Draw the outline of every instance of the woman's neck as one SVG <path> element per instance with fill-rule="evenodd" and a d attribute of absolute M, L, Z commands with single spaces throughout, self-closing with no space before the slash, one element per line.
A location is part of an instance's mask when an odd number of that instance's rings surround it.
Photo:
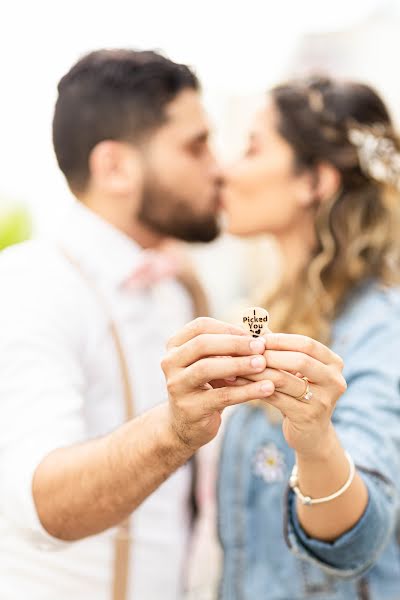
<path fill-rule="evenodd" d="M 291 230 L 276 236 L 277 241 L 280 248 L 282 259 L 282 284 L 289 287 L 298 277 L 302 271 L 307 265 L 311 257 L 313 249 L 315 244 L 314 239 L 314 234 L 310 235 L 310 231 L 305 227 L 296 227 Z"/>

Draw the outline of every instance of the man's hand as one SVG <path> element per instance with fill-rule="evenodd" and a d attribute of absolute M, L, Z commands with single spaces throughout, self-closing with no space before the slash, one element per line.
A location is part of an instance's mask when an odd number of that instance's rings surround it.
<path fill-rule="evenodd" d="M 227 406 L 271 395 L 275 388 L 266 382 L 247 382 L 239 387 L 228 387 L 235 384 L 226 380 L 265 371 L 265 341 L 253 339 L 240 328 L 208 318 L 200 318 L 189 324 L 170 340 L 167 355 L 163 362 L 171 402 L 156 407 L 131 420 L 107 435 L 83 443 L 55 449 L 42 460 L 35 471 L 32 486 L 33 496 L 39 517 L 44 528 L 53 536 L 65 540 L 77 540 L 98 533 L 118 524 L 134 510 L 178 468 L 186 462 L 200 446 L 211 440 L 217 433 L 220 423 L 222 410 Z M 255 357 L 259 361 L 258 366 L 250 364 Z"/>
<path fill-rule="evenodd" d="M 183 444 L 194 450 L 212 440 L 217 433 L 221 422 L 221 413 L 226 407 L 269 396 L 274 392 L 274 386 L 270 381 L 250 382 L 238 387 L 230 385 L 230 381 L 238 377 L 263 372 L 266 366 L 264 355 L 266 341 L 262 338 L 253 338 L 240 328 L 211 318 L 199 318 L 189 323 L 169 341 L 166 355 L 162 362 L 162 367 L 166 378 L 169 395 L 171 423 L 173 429 Z"/>

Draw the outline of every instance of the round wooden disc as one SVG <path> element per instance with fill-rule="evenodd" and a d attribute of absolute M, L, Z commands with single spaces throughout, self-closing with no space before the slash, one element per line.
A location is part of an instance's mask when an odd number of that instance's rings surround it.
<path fill-rule="evenodd" d="M 253 337 L 258 337 L 262 335 L 267 332 L 268 328 L 269 319 L 269 315 L 268 311 L 260 307 L 250 307 L 243 312 L 242 320 L 242 324 L 249 332 Z"/>

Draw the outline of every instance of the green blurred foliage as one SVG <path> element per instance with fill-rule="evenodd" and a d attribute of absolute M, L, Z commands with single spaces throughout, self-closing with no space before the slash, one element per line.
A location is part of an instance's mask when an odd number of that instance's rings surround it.
<path fill-rule="evenodd" d="M 32 221 L 30 213 L 26 207 L 21 203 L 0 199 L 0 250 L 12 245 L 26 240 L 30 238 L 32 234 Z"/>

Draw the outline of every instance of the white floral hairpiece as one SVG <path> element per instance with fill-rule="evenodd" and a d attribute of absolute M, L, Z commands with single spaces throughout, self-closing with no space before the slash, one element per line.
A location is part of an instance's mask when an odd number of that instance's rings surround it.
<path fill-rule="evenodd" d="M 349 141 L 356 147 L 359 161 L 360 167 L 364 174 L 379 182 L 393 185 L 400 190 L 400 153 L 396 146 L 394 141 L 388 137 L 387 130 L 384 125 L 378 124 L 368 126 L 362 126 L 356 125 L 349 128 L 348 135 Z"/>

